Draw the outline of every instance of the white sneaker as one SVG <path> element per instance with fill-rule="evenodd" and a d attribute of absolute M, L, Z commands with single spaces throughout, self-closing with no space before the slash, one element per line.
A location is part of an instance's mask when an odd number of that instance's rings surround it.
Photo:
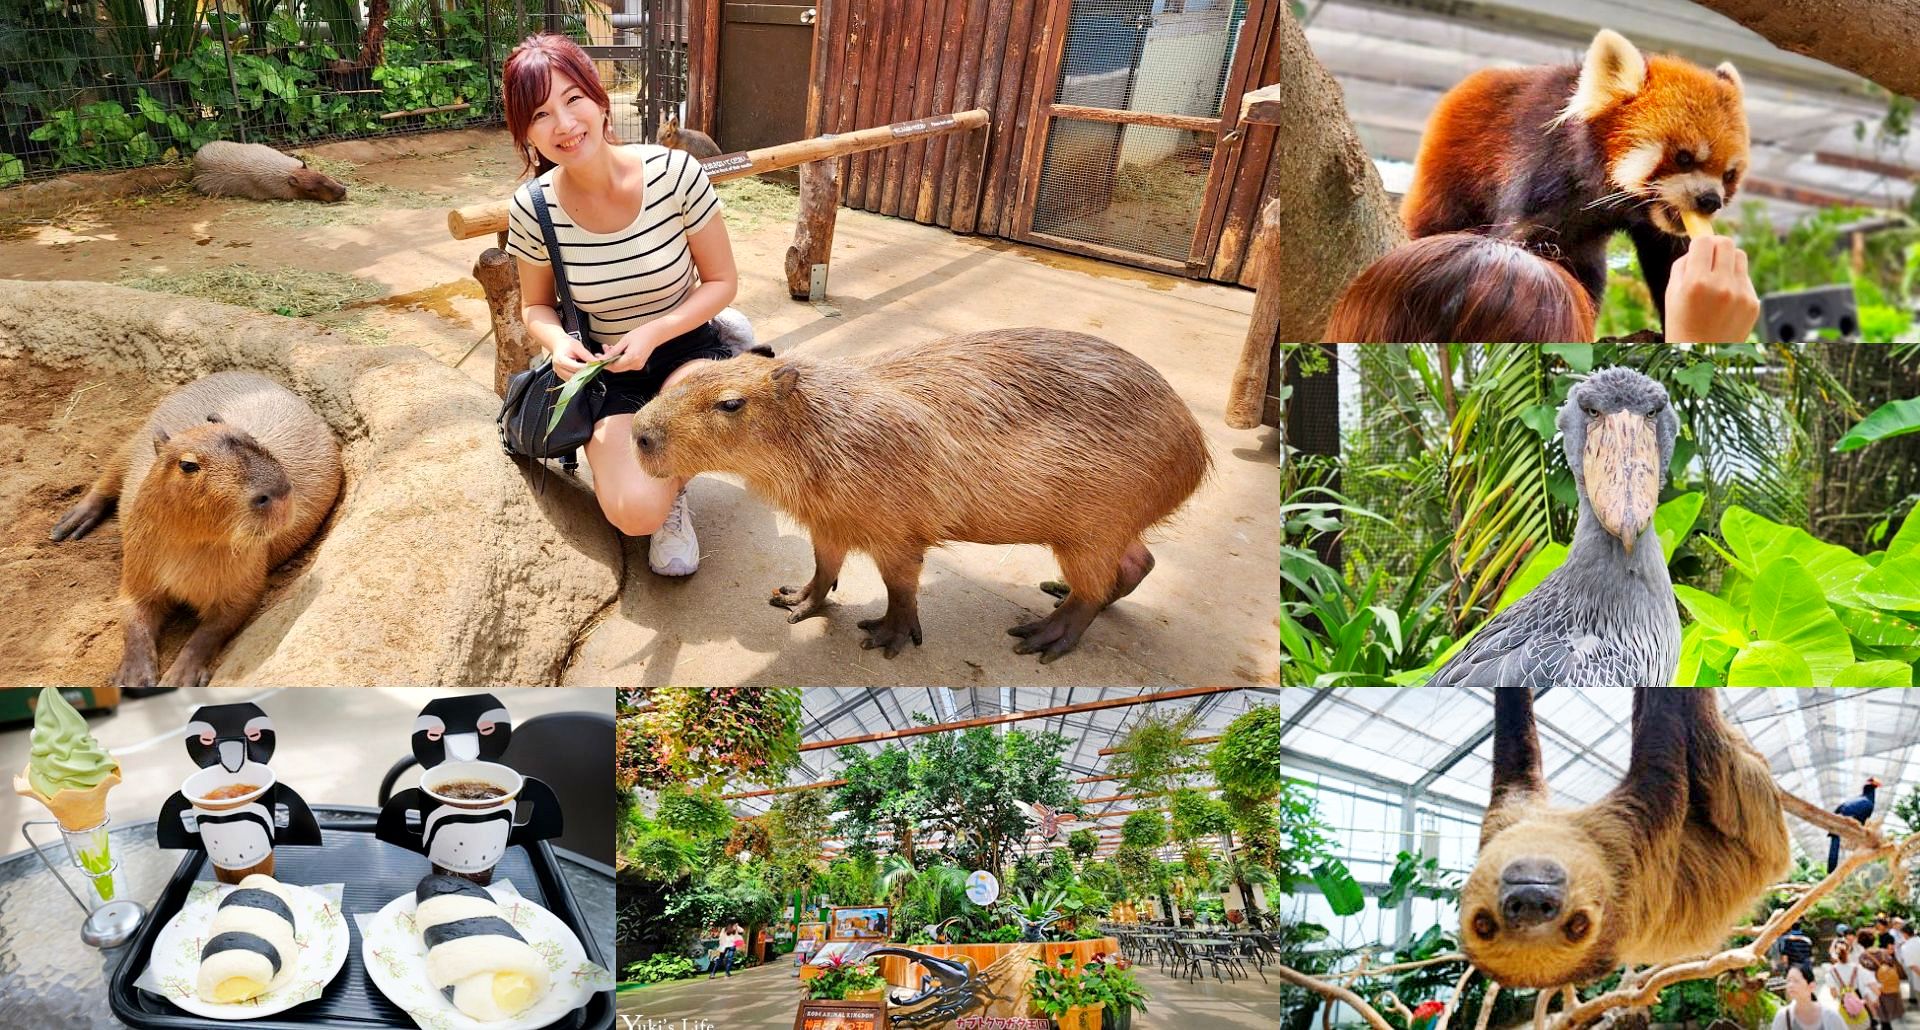
<path fill-rule="evenodd" d="M 688 576 L 697 571 L 699 560 L 699 544 L 687 510 L 685 488 L 677 496 L 663 524 L 650 538 L 648 561 L 653 572 L 660 575 L 679 577 Z"/>

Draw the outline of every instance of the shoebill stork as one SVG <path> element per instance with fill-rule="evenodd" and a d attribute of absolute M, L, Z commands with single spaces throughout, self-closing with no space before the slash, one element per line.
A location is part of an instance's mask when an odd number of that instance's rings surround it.
<path fill-rule="evenodd" d="M 1653 527 L 1653 517 L 1679 425 L 1663 386 L 1628 368 L 1607 368 L 1574 385 L 1556 419 L 1579 496 L 1578 518 L 1565 562 L 1533 590 L 1488 622 L 1428 683 L 1432 686 L 1480 687 L 1513 686 L 1645 687 L 1670 685 L 1680 656 L 1681 627 L 1663 552 Z"/>

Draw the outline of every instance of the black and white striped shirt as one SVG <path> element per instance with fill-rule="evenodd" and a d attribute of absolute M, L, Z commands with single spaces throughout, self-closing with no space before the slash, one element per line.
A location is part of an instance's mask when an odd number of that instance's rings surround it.
<path fill-rule="evenodd" d="M 698 160 L 683 151 L 647 144 L 632 144 L 644 157 L 646 175 L 643 206 L 631 225 L 612 233 L 592 233 L 574 224 L 557 202 L 551 184 L 553 169 L 517 189 L 509 208 L 508 252 L 535 264 L 548 265 L 548 256 L 529 192 L 537 181 L 543 189 L 576 306 L 585 314 L 594 350 L 613 344 L 625 333 L 673 309 L 699 282 L 686 237 L 706 226 L 723 205 Z"/>

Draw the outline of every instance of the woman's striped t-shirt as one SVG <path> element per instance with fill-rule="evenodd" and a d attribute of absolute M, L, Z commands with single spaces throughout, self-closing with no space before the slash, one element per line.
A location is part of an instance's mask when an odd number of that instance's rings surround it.
<path fill-rule="evenodd" d="M 723 205 L 698 160 L 683 151 L 647 144 L 630 145 L 644 155 L 646 174 L 643 207 L 631 225 L 612 233 L 592 233 L 574 224 L 557 202 L 551 183 L 553 169 L 517 189 L 509 207 L 508 252 L 540 266 L 548 263 L 547 249 L 530 198 L 535 182 L 543 189 L 574 302 L 585 315 L 594 350 L 613 344 L 625 333 L 674 308 L 699 282 L 686 237 L 706 226 Z"/>

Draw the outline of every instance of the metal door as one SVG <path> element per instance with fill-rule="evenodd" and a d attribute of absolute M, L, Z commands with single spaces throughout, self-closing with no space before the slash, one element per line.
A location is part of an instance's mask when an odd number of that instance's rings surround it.
<path fill-rule="evenodd" d="M 1227 104 L 1237 107 L 1239 96 L 1227 97 L 1230 70 L 1239 59 L 1241 28 L 1247 20 L 1249 0 L 1051 0 L 1050 60 L 1042 69 L 1030 123 L 1038 129 L 1029 142 L 1015 224 L 1015 239 L 1184 275 L 1204 275 L 1209 256 L 1202 253 L 1208 233 L 1202 219 L 1211 193 L 1228 187 L 1217 165 L 1216 145 Z"/>
<path fill-rule="evenodd" d="M 714 138 L 723 151 L 743 151 L 806 138 L 806 110 L 816 11 L 811 0 L 759 0 L 750 4 L 724 0 L 721 6 L 717 111 Z"/>

